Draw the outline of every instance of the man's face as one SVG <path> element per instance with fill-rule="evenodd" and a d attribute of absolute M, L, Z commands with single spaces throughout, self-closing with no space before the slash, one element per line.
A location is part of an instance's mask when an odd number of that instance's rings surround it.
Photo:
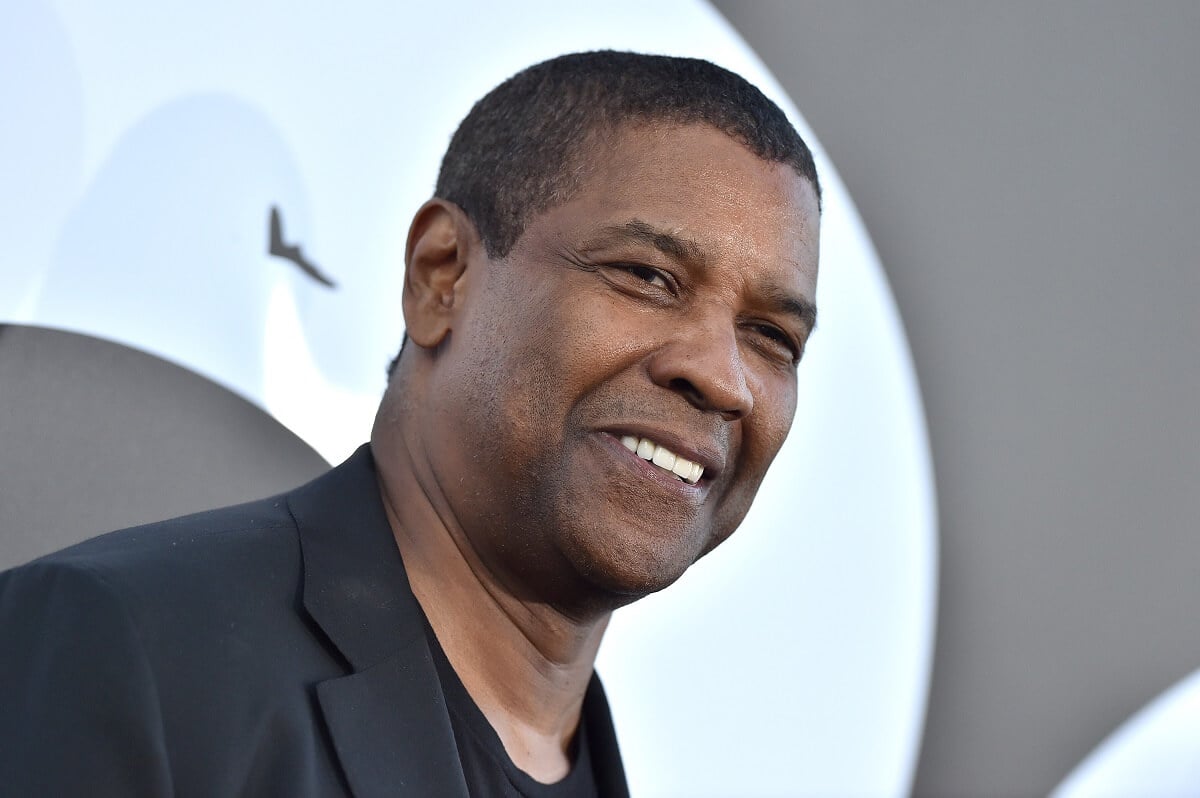
<path fill-rule="evenodd" d="M 462 277 L 463 309 L 437 355 L 430 397 L 442 404 L 430 437 L 430 462 L 455 518 L 488 568 L 512 588 L 546 600 L 576 601 L 590 592 L 615 606 L 666 586 L 737 527 L 788 431 L 796 405 L 796 364 L 811 330 L 817 271 L 818 207 L 814 189 L 789 166 L 764 162 L 729 137 L 706 126 L 625 128 L 594 162 L 572 199 L 532 219 L 507 257 L 491 261 L 480 250 Z"/>

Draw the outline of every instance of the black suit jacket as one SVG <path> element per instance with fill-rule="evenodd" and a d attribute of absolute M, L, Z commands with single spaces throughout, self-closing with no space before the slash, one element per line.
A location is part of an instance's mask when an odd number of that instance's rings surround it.
<path fill-rule="evenodd" d="M 467 796 L 467 792 L 421 609 L 412 594 L 384 513 L 369 448 L 364 446 L 344 464 L 301 488 L 278 497 L 105 535 L 0 575 L 0 794 L 19 796 L 137 795 L 142 796 Z M 593 676 L 583 707 L 587 736 L 602 795 L 628 796 L 610 715 L 599 681 Z"/>

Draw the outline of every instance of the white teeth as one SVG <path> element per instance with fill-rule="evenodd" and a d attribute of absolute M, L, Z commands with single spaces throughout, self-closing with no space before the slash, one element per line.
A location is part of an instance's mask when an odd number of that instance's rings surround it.
<path fill-rule="evenodd" d="M 621 442 L 623 446 L 643 459 L 651 462 L 663 469 L 669 471 L 690 484 L 696 484 L 703 474 L 703 466 L 681 457 L 648 439 L 628 435 L 621 438 Z"/>
<path fill-rule="evenodd" d="M 672 468 L 673 473 L 684 479 L 688 479 L 692 474 L 694 467 L 693 463 L 681 457 L 677 457 L 675 463 Z"/>
<path fill-rule="evenodd" d="M 661 446 L 658 446 L 655 451 L 652 460 L 654 464 L 667 470 L 672 470 L 677 459 L 675 454 Z"/>

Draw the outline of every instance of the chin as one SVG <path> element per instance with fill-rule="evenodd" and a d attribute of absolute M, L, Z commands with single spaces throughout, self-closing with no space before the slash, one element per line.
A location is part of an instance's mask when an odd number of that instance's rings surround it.
<path fill-rule="evenodd" d="M 568 557 L 585 584 L 591 589 L 600 604 L 608 605 L 607 609 L 615 609 L 666 588 L 679 579 L 699 556 L 699 552 L 681 551 L 682 546 L 654 547 L 642 543 L 638 545 L 622 545 L 620 540 L 607 539 L 604 546 L 596 548 L 582 546 L 568 552 Z"/>
<path fill-rule="evenodd" d="M 673 507 L 654 494 L 633 494 L 633 500 L 615 507 L 612 501 L 596 502 L 596 492 L 580 490 L 568 493 L 561 501 L 548 500 L 541 506 L 554 508 L 539 527 L 552 530 L 552 545 L 568 569 L 559 574 L 573 584 L 567 591 L 568 603 L 578 603 L 582 606 L 612 610 L 669 587 L 681 577 L 692 564 L 724 537 L 706 514 Z"/>

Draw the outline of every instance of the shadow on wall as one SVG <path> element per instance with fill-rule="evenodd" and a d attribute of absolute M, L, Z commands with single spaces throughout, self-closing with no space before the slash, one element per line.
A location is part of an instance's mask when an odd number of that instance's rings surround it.
<path fill-rule="evenodd" d="M 302 180 L 283 139 L 266 118 L 250 106 L 225 96 L 197 96 L 175 100 L 156 109 L 123 136 L 68 218 L 34 306 L 39 323 L 90 331 L 124 342 L 153 342 L 157 349 L 252 396 L 262 396 L 263 346 L 268 301 L 273 284 L 289 277 L 294 268 L 269 254 L 263 240 L 268 211 L 281 196 L 290 197 L 289 218 L 304 221 Z"/>

